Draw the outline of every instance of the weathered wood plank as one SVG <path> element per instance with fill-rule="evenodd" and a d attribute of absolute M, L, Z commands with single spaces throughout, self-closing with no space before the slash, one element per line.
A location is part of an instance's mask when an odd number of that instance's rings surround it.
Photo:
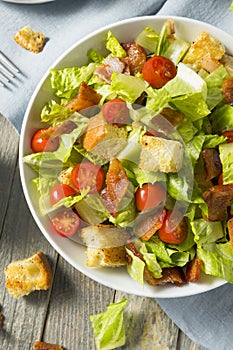
<path fill-rule="evenodd" d="M 127 340 L 126 344 L 120 349 L 131 350 L 131 349 L 138 350 L 145 350 L 149 349 L 158 350 L 175 350 L 177 342 L 178 334 L 179 329 L 177 327 L 166 315 L 159 305 L 156 303 L 155 299 L 135 296 L 123 293 L 117 291 L 115 301 L 119 301 L 126 297 L 129 300 L 124 310 L 125 318 L 125 329 Z"/>
<path fill-rule="evenodd" d="M 0 114 L 0 140 L 1 144 L 0 151 L 0 236 L 1 234 L 1 229 L 5 215 L 9 196 L 11 190 L 11 186 L 13 179 L 17 162 L 18 152 L 18 141 L 19 137 L 16 131 L 10 123 Z"/>
<path fill-rule="evenodd" d="M 68 264 L 63 258 L 59 257 L 48 313 L 43 338 L 44 341 L 58 343 L 63 345 L 66 350 L 94 350 L 95 348 L 93 332 L 89 316 L 95 314 L 103 312 L 109 303 L 113 302 L 114 294 L 114 290 L 103 286 L 88 278 Z"/>
<path fill-rule="evenodd" d="M 3 159 L 5 170 L 1 174 L 1 186 L 4 185 L 7 195 L 3 193 L 1 197 L 2 220 L 0 248 L 0 303 L 4 317 L 3 328 L 0 333 L 0 340 L 1 348 L 9 350 L 17 349 L 32 350 L 32 343 L 39 338 L 42 331 L 48 303 L 49 299 L 49 292 L 34 292 L 29 296 L 24 298 L 14 299 L 9 295 L 5 287 L 4 269 L 9 262 L 26 257 L 40 250 L 46 253 L 50 258 L 53 267 L 55 264 L 57 255 L 53 248 L 50 246 L 37 227 L 28 209 L 21 187 L 18 167 L 15 167 L 17 155 L 17 147 L 13 145 L 18 143 L 18 135 L 12 127 L 1 118 L 1 133 L 4 126 L 4 137 L 0 138 L 1 162 L 1 168 Z M 10 197 L 8 202 L 9 193 Z"/>
<path fill-rule="evenodd" d="M 182 349 L 189 350 L 203 350 L 203 349 L 190 340 L 187 335 L 185 335 L 180 329 L 179 334 L 177 346 L 177 350 L 184 350 Z"/>

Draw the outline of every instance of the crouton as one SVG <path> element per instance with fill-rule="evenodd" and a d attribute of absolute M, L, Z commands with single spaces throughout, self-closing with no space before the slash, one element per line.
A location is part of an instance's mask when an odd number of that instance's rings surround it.
<path fill-rule="evenodd" d="M 15 42 L 25 49 L 34 52 L 32 53 L 37 53 L 41 52 L 44 46 L 45 42 L 45 36 L 44 34 L 34 30 L 27 26 L 24 27 L 18 31 L 14 37 Z"/>
<path fill-rule="evenodd" d="M 88 125 L 87 130 L 84 136 L 83 142 L 83 146 L 87 151 L 92 153 L 104 159 L 109 160 L 115 157 L 125 146 L 127 142 L 127 133 L 125 129 L 111 124 L 107 124 L 103 117 L 101 113 L 95 116 L 90 118 Z"/>
<path fill-rule="evenodd" d="M 125 230 L 117 228 L 111 225 L 99 225 L 97 226 L 91 226 L 83 228 L 80 233 L 83 241 L 87 247 L 86 254 L 86 265 L 90 267 L 117 267 L 121 266 L 126 265 L 126 254 L 125 245 L 129 237 L 128 233 Z"/>
<path fill-rule="evenodd" d="M 74 111 L 80 111 L 96 105 L 98 105 L 99 102 L 101 98 L 101 95 L 96 92 L 93 88 L 89 86 L 84 82 L 82 82 L 79 89 L 78 94 L 65 105 L 66 108 L 70 108 Z"/>
<path fill-rule="evenodd" d="M 148 171 L 160 171 L 166 173 L 172 172 L 173 173 L 178 172 L 181 168 L 183 164 L 183 148 L 182 144 L 178 141 L 174 140 L 170 140 L 158 137 L 144 135 L 142 138 L 142 149 L 140 155 L 139 168 Z"/>
<path fill-rule="evenodd" d="M 77 189 L 74 185 L 72 179 L 72 175 L 73 167 L 68 167 L 70 168 L 67 168 L 61 171 L 61 172 L 58 177 L 58 179 L 61 184 L 68 185 L 74 189 L 76 192 L 77 190 Z"/>
<path fill-rule="evenodd" d="M 194 64 L 198 70 L 201 68 L 211 71 L 217 68 L 220 64 L 219 62 L 225 53 L 225 49 L 223 44 L 214 37 L 206 32 L 201 31 L 193 43 L 190 47 L 186 55 L 183 60 L 183 63 L 188 64 Z"/>
<path fill-rule="evenodd" d="M 11 262 L 5 269 L 5 273 L 6 287 L 10 295 L 16 298 L 27 295 L 36 290 L 45 290 L 49 289 L 52 283 L 52 272 L 49 263 L 45 254 L 41 252 L 37 252 L 36 254 L 27 258 L 20 260 Z"/>

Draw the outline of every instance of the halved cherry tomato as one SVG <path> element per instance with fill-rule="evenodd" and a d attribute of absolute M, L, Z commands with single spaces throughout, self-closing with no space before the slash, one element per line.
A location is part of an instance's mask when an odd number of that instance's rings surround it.
<path fill-rule="evenodd" d="M 90 189 L 89 193 L 92 194 L 97 192 L 102 188 L 104 181 L 104 172 L 102 168 L 101 167 L 90 162 L 84 162 L 75 166 L 72 172 L 72 182 L 79 192 L 80 191 L 89 187 Z"/>
<path fill-rule="evenodd" d="M 157 88 L 157 89 L 162 87 L 169 81 L 175 77 L 177 72 L 176 68 L 173 62 L 169 59 L 165 57 L 161 56 L 154 56 L 147 60 L 143 67 L 142 72 L 143 77 L 153 88 Z"/>
<path fill-rule="evenodd" d="M 51 188 L 50 193 L 50 201 L 51 205 L 53 205 L 60 201 L 60 200 L 64 198 L 75 194 L 76 193 L 72 187 L 66 184 L 58 184 Z"/>
<path fill-rule="evenodd" d="M 31 147 L 33 151 L 33 152 L 37 153 L 38 152 L 52 152 L 58 149 L 59 145 L 59 138 L 57 137 L 53 137 L 51 136 L 53 132 L 53 128 L 47 128 L 49 129 L 42 128 L 35 132 L 31 140 Z"/>
<path fill-rule="evenodd" d="M 173 211 L 167 211 L 163 225 L 158 231 L 158 234 L 161 240 L 167 243 L 174 244 L 180 244 L 184 242 L 187 237 L 188 230 L 186 221 L 181 212 L 176 210 L 171 210 Z"/>
<path fill-rule="evenodd" d="M 227 138 L 227 143 L 233 143 L 233 130 L 228 130 L 230 131 L 225 131 L 221 133 L 221 135 Z"/>
<path fill-rule="evenodd" d="M 109 101 L 102 106 L 102 112 L 108 124 L 122 125 L 126 124 L 129 118 L 129 111 L 127 107 L 126 102 L 118 98 Z"/>
<path fill-rule="evenodd" d="M 76 213 L 71 209 L 69 209 L 62 212 L 60 212 L 53 217 L 51 221 L 54 228 L 56 232 L 60 235 L 64 237 L 70 237 L 74 235 L 78 228 L 80 224 L 80 219 Z"/>
<path fill-rule="evenodd" d="M 137 209 L 140 211 L 147 210 L 152 208 L 156 206 L 162 202 L 165 201 L 166 197 L 166 191 L 162 184 L 158 182 L 157 183 L 151 184 L 143 184 L 141 188 L 138 188 L 135 195 L 136 205 Z"/>

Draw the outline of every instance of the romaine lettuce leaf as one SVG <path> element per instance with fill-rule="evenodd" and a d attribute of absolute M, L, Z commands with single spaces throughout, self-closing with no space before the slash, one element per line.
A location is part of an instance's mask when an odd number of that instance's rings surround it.
<path fill-rule="evenodd" d="M 133 103 L 134 103 L 137 98 L 141 96 L 141 95 L 148 85 L 147 81 L 146 83 L 142 78 L 136 76 L 128 75 L 120 73 L 113 72 L 112 76 L 111 77 L 111 85 L 113 89 L 119 97 L 128 102 Z"/>
<path fill-rule="evenodd" d="M 223 65 L 221 65 L 205 78 L 205 80 L 207 84 L 207 99 L 206 101 L 209 108 L 211 110 L 219 104 L 224 98 L 224 96 L 222 90 L 222 85 L 224 81 L 228 76 L 228 72 L 227 71 Z"/>
<path fill-rule="evenodd" d="M 226 184 L 233 183 L 233 173 L 232 169 L 233 159 L 233 143 L 226 143 L 219 145 L 219 150 L 220 158 L 222 166 L 223 179 L 223 183 L 224 185 Z"/>
<path fill-rule="evenodd" d="M 186 53 L 190 46 L 190 44 L 186 41 L 178 37 L 176 37 L 175 40 L 172 41 L 165 52 L 164 51 L 164 56 L 168 58 L 177 66 L 178 62 L 179 63 Z"/>
<path fill-rule="evenodd" d="M 224 236 L 224 234 L 222 224 L 220 221 L 213 222 L 207 221 L 203 219 L 197 219 L 189 223 L 190 224 L 194 235 L 194 240 L 198 246 L 206 244 L 215 242 L 217 241 Z"/>
<path fill-rule="evenodd" d="M 147 27 L 136 37 L 135 41 L 137 44 L 141 46 L 147 50 L 152 53 L 155 53 L 157 48 L 159 37 L 159 36 L 152 28 L 148 27 Z"/>
<path fill-rule="evenodd" d="M 113 56 L 121 58 L 126 57 L 126 53 L 122 46 L 121 45 L 118 40 L 113 34 L 111 31 L 108 31 L 108 33 L 106 41 L 106 48 L 111 52 Z"/>
<path fill-rule="evenodd" d="M 49 123 L 52 126 L 54 126 L 68 119 L 68 118 L 73 112 L 71 109 L 64 107 L 56 102 L 57 101 L 52 100 L 46 104 L 42 110 L 41 117 L 41 121 Z"/>
<path fill-rule="evenodd" d="M 82 82 L 88 82 L 94 71 L 96 67 L 96 63 L 90 63 L 89 65 L 80 67 L 74 67 L 61 69 L 57 70 L 55 69 L 51 69 L 51 83 L 52 87 L 55 91 L 55 94 L 61 98 L 68 100 L 75 96 Z"/>
<path fill-rule="evenodd" d="M 233 106 L 229 105 L 224 105 L 220 107 L 215 109 L 216 110 L 212 113 L 211 118 L 213 128 L 213 132 L 215 133 L 219 133 L 224 131 L 231 130 L 233 129 Z"/>
<path fill-rule="evenodd" d="M 92 325 L 94 333 L 96 346 L 98 350 L 110 350 L 118 348 L 124 345 L 126 340 L 124 326 L 123 309 L 126 305 L 127 301 L 126 297 L 119 302 L 111 303 L 107 306 L 106 312 L 95 315 L 91 315 L 90 318 Z"/>
<path fill-rule="evenodd" d="M 230 242 L 221 244 L 211 243 L 202 246 L 204 247 L 198 246 L 197 249 L 197 256 L 202 262 L 202 269 L 204 273 L 222 278 L 230 283 L 233 283 L 233 253 Z"/>
<path fill-rule="evenodd" d="M 144 274 L 145 262 L 143 261 L 138 257 L 134 255 L 130 249 L 126 248 L 126 250 L 127 254 L 131 257 L 132 261 L 131 260 L 130 264 L 127 264 L 127 270 L 132 279 L 133 279 L 142 285 L 144 285 Z"/>

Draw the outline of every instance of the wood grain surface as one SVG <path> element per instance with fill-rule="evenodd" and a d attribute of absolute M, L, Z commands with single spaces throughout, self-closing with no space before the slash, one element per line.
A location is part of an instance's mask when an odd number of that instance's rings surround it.
<path fill-rule="evenodd" d="M 68 264 L 51 246 L 46 240 L 36 225 L 28 209 L 21 186 L 18 165 L 18 146 L 19 136 L 13 126 L 0 115 L 0 310 L 3 315 L 3 324 L 0 330 L 0 349 L 9 350 L 26 350 L 33 349 L 33 343 L 38 340 L 61 344 L 67 350 L 96 350 L 92 328 L 89 318 L 90 315 L 103 312 L 110 302 L 118 301 L 126 297 L 128 302 L 124 310 L 126 339 L 126 344 L 119 349 L 130 350 L 201 350 L 201 348 L 194 344 L 166 315 L 154 299 L 140 297 L 126 294 L 103 286 L 85 276 Z M 21 259 L 29 256 L 38 251 L 43 251 L 48 257 L 52 267 L 54 275 L 52 288 L 48 291 L 33 292 L 28 296 L 17 299 L 13 299 L 8 293 L 5 287 L 4 268 L 13 260 Z"/>

